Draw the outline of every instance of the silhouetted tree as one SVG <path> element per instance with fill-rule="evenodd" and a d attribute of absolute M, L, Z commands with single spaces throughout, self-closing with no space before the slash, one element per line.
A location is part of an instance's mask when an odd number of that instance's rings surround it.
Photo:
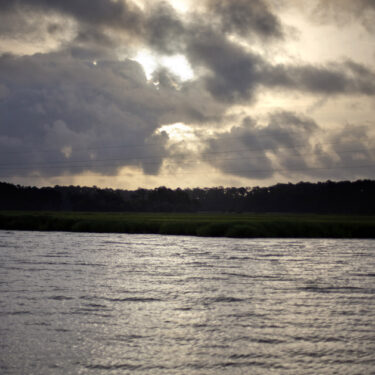
<path fill-rule="evenodd" d="M 164 186 L 153 189 L 138 189 L 134 191 L 106 189 L 100 189 L 96 187 L 60 186 L 40 188 L 32 187 L 25 187 L 8 183 L 0 183 L 0 210 L 7 210 L 104 211 L 183 212 L 209 211 L 234 212 L 276 212 L 360 214 L 375 214 L 375 181 L 369 180 L 360 180 L 353 182 L 348 181 L 334 182 L 330 181 L 314 183 L 302 182 L 295 184 L 278 184 L 268 187 L 239 188 L 231 187 L 225 188 L 221 186 L 212 188 L 177 189 L 173 190 Z"/>

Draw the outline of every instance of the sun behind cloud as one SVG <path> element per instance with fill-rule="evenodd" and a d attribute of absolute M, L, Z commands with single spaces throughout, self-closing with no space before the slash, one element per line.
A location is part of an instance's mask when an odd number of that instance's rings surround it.
<path fill-rule="evenodd" d="M 169 71 L 176 75 L 180 80 L 185 81 L 190 80 L 194 78 L 194 73 L 188 61 L 184 55 L 178 54 L 171 56 L 159 56 L 146 49 L 141 49 L 136 55 L 133 60 L 141 64 L 145 72 L 146 76 L 148 80 L 152 79 L 154 72 L 159 68 L 165 68 Z"/>
<path fill-rule="evenodd" d="M 143 183 L 149 187 L 161 185 L 255 185 L 304 180 L 373 178 L 375 174 L 374 100 L 375 94 L 374 34 L 375 8 L 372 1 L 326 0 L 297 1 L 291 0 L 204 0 L 198 3 L 192 0 L 169 1 L 149 0 L 96 0 L 87 5 L 76 0 L 52 1 L 17 0 L 13 2 L 0 2 L 0 175 L 2 180 L 24 184 L 47 185 L 86 182 L 95 185 L 132 186 Z"/>

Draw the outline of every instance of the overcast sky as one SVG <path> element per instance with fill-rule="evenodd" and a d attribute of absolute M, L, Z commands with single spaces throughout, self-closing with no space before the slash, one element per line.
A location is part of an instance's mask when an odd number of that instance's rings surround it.
<path fill-rule="evenodd" d="M 264 186 L 280 182 L 351 180 L 375 177 L 375 0 L 185 0 L 0 0 L 0 180 L 26 185 L 81 185 L 132 189 L 157 187 Z"/>

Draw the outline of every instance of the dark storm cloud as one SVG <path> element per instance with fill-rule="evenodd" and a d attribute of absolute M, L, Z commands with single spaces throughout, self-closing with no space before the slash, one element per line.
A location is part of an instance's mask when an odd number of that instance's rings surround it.
<path fill-rule="evenodd" d="M 215 99 L 228 104 L 246 102 L 248 103 L 256 97 L 257 90 L 261 88 L 292 90 L 319 95 L 351 95 L 356 94 L 375 95 L 375 74 L 368 68 L 360 64 L 349 61 L 340 64 L 338 63 L 319 66 L 308 64 L 295 65 L 291 64 L 272 64 L 259 55 L 245 50 L 240 46 L 230 41 L 222 35 L 209 28 L 201 27 L 188 39 L 186 53 L 193 66 L 201 66 L 208 70 L 207 74 L 202 77 L 207 89 Z"/>
<path fill-rule="evenodd" d="M 351 168 L 353 176 L 358 177 L 372 171 L 371 175 L 374 176 L 375 168 L 375 141 L 373 127 L 361 125 L 348 124 L 344 127 L 334 132 L 329 136 L 332 142 L 331 151 L 333 153 L 332 162 L 332 166 L 347 166 Z"/>
<path fill-rule="evenodd" d="M 218 100 L 229 102 L 235 102 L 239 100 L 248 100 L 252 98 L 256 86 L 259 82 L 259 78 L 258 71 L 263 63 L 262 59 L 258 56 L 245 51 L 237 45 L 229 41 L 223 36 L 209 29 L 202 28 L 191 37 L 187 49 L 187 55 L 194 66 L 201 66 L 209 70 L 208 74 L 202 78 L 209 92 Z"/>
<path fill-rule="evenodd" d="M 285 65 L 287 64 L 271 65 L 263 64 L 263 69 L 260 73 L 259 83 L 268 88 L 278 87 L 315 94 L 347 95 L 358 94 L 369 95 L 371 96 L 375 94 L 375 73 L 365 66 L 351 61 L 339 64 L 337 63 L 328 64 L 324 66 L 316 66 L 307 64 L 303 65 Z"/>
<path fill-rule="evenodd" d="M 375 95 L 375 73 L 365 66 L 351 61 L 323 65 L 305 64 L 272 64 L 262 56 L 248 50 L 229 39 L 226 34 L 215 22 L 206 22 L 200 17 L 198 21 L 185 24 L 185 53 L 193 67 L 202 67 L 207 70 L 207 74 L 202 76 L 202 80 L 205 84 L 206 88 L 215 99 L 228 104 L 250 102 L 256 97 L 259 88 L 292 90 L 319 95 L 351 95 L 355 94 L 370 95 Z M 218 0 L 208 2 L 211 11 L 220 14 L 227 30 L 231 24 L 234 29 L 247 26 L 252 32 L 262 36 L 282 37 L 282 26 L 277 18 L 263 2 L 257 1 L 234 1 Z M 261 19 L 273 19 L 269 23 L 272 27 L 262 29 L 256 22 L 257 17 Z M 247 20 L 242 22 L 235 17 L 240 15 Z"/>
<path fill-rule="evenodd" d="M 276 174 L 291 178 L 296 175 L 306 176 L 317 179 L 322 178 L 337 178 L 346 179 L 360 178 L 375 174 L 375 145 L 372 128 L 367 126 L 350 125 L 327 134 L 318 125 L 314 120 L 303 115 L 291 112 L 280 111 L 270 114 L 266 125 L 261 125 L 255 120 L 249 117 L 245 118 L 242 123 L 225 133 L 219 133 L 213 138 L 207 140 L 207 147 L 203 155 L 215 155 L 214 157 L 208 156 L 207 161 L 224 173 L 248 178 L 265 179 L 272 177 Z"/>
<path fill-rule="evenodd" d="M 81 46 L 90 46 L 95 49 L 99 48 L 104 47 L 112 49 L 116 48 L 116 41 L 112 38 L 95 27 L 93 26 L 88 26 L 84 27 L 81 27 L 76 36 L 74 42 L 74 44 Z"/>
<path fill-rule="evenodd" d="M 175 18 L 171 30 L 167 26 L 164 32 L 176 36 L 171 38 L 175 44 L 171 43 L 169 51 L 164 46 L 163 38 L 159 38 L 161 42 L 157 46 L 158 50 L 163 50 L 167 53 L 177 52 L 185 55 L 195 70 L 206 72 L 200 74 L 200 79 L 213 98 L 228 105 L 236 103 L 251 102 L 256 96 L 257 90 L 261 88 L 293 90 L 320 95 L 349 95 L 356 94 L 375 95 L 375 73 L 368 68 L 360 64 L 350 61 L 323 65 L 303 64 L 272 64 L 260 55 L 245 49 L 228 38 L 215 23 L 211 24 L 198 15 L 195 21 L 183 23 L 177 22 Z M 174 12 L 167 13 L 177 17 Z M 163 25 L 169 25 L 165 21 Z"/>
<path fill-rule="evenodd" d="M 87 40 L 92 41 L 96 40 L 100 44 L 106 44 L 108 38 L 113 38 L 112 43 L 123 44 L 123 37 L 127 37 L 127 43 L 142 43 L 162 53 L 171 54 L 183 52 L 190 43 L 190 40 L 196 36 L 196 29 L 202 26 L 210 28 L 219 34 L 228 32 L 243 35 L 257 35 L 263 38 L 275 37 L 279 38 L 282 34 L 280 22 L 262 0 L 246 1 L 207 1 L 208 12 L 203 14 L 193 13 L 186 16 L 184 20 L 167 2 L 159 1 L 154 2 L 143 10 L 139 9 L 132 1 L 94 0 L 20 0 L 8 1 L 2 0 L 0 4 L 0 11 L 8 17 L 12 17 L 13 28 L 23 28 L 25 16 L 29 19 L 33 20 L 35 25 L 42 15 L 56 14 L 70 17 L 77 22 L 78 30 L 77 40 L 83 42 Z M 53 24 L 48 27 L 48 30 L 53 30 Z M 115 31 L 109 37 L 108 31 Z M 216 19 L 220 22 L 212 22 Z"/>
<path fill-rule="evenodd" d="M 356 124 L 349 124 L 339 129 L 331 131 L 322 139 L 320 144 L 315 145 L 313 154 L 310 157 L 314 167 L 304 171 L 304 175 L 317 179 L 345 179 L 374 178 L 375 174 L 375 145 L 373 127 Z"/>
<path fill-rule="evenodd" d="M 131 3 L 124 0 L 120 1 L 104 0 L 15 0 L 2 0 L 0 3 L 0 11 L 10 12 L 23 10 L 26 11 L 34 10 L 42 12 L 56 12 L 71 16 L 81 22 L 98 26 L 109 26 L 112 28 L 122 28 L 130 30 L 135 30 L 139 27 L 141 15 L 140 10 Z"/>
<path fill-rule="evenodd" d="M 158 87 L 147 81 L 141 66 L 135 61 L 127 60 L 123 61 L 100 59 L 96 62 L 90 59 L 97 51 L 82 50 L 74 48 L 56 53 L 19 57 L 4 55 L 0 57 L 0 143 L 1 175 L 26 175 L 30 172 L 39 172 L 45 175 L 58 175 L 64 172 L 78 173 L 86 170 L 110 175 L 115 174 L 119 167 L 129 165 L 139 166 L 148 174 L 155 174 L 168 153 L 165 147 L 166 135 L 153 134 L 162 124 L 180 121 L 212 121 L 222 115 L 226 108 L 214 102 L 198 83 L 192 83 L 180 88 L 172 79 L 177 79 L 166 72 Z"/>
<path fill-rule="evenodd" d="M 217 154 L 217 158 L 210 159 L 210 163 L 225 173 L 251 178 L 264 179 L 274 176 L 274 168 L 305 168 L 307 164 L 303 157 L 296 159 L 292 156 L 296 153 L 295 147 L 303 145 L 306 152 L 310 147 L 310 139 L 318 129 L 317 124 L 311 119 L 289 112 L 278 112 L 270 115 L 267 126 L 262 126 L 253 119 L 249 117 L 245 118 L 241 124 L 233 128 L 227 133 L 217 134 L 215 138 L 208 140 L 207 149 L 203 152 Z"/>
<path fill-rule="evenodd" d="M 52 19 L 45 14 L 39 14 L 37 18 L 33 12 L 22 10 L 17 8 L 10 11 L 4 11 L 0 10 L 0 53 L 7 51 L 7 46 L 3 44 L 4 39 L 9 41 L 9 47 L 12 48 L 15 42 L 19 42 L 32 45 L 36 43 L 40 46 L 44 46 L 48 39 L 52 37 L 56 40 L 61 40 L 65 35 L 64 33 L 67 28 L 66 22 L 62 19 L 58 20 Z"/>
<path fill-rule="evenodd" d="M 79 60 L 67 54 L 60 53 L 18 58 L 7 56 L 0 57 L 0 80 L 6 91 L 0 101 L 0 111 L 1 123 L 0 134 L 2 174 L 15 174 L 26 175 L 28 171 L 25 167 L 29 167 L 29 171 L 38 171 L 45 175 L 57 175 L 63 172 L 80 172 L 84 170 L 90 170 L 108 174 L 115 174 L 117 167 L 106 166 L 95 160 L 112 159 L 126 159 L 118 165 L 140 165 L 149 173 L 156 173 L 161 162 L 166 153 L 163 147 L 165 139 L 152 136 L 159 125 L 158 120 L 163 103 L 157 91 L 147 83 L 142 70 L 138 64 L 131 61 L 101 62 L 96 66 L 83 60 Z M 138 145 L 142 154 L 150 157 L 154 161 L 153 170 L 141 160 L 128 160 L 138 151 L 131 146 Z M 147 147 L 148 143 L 160 143 L 160 147 Z M 110 147 L 123 145 L 128 147 L 110 149 Z M 49 163 L 51 168 L 42 166 Z"/>
<path fill-rule="evenodd" d="M 224 32 L 233 33 L 240 35 L 244 37 L 256 35 L 266 38 L 280 38 L 283 34 L 281 23 L 275 14 L 271 11 L 266 3 L 261 0 L 235 0 L 208 0 L 207 5 L 208 11 L 219 16 L 221 22 L 221 26 Z"/>
<path fill-rule="evenodd" d="M 167 110 L 163 110 L 160 121 L 164 124 L 169 124 L 178 122 L 197 123 L 207 123 L 220 122 L 222 117 L 227 109 L 227 105 L 217 101 L 213 97 L 206 89 L 204 83 L 200 80 L 196 80 L 189 82 L 182 82 L 180 78 L 163 67 L 154 72 L 153 77 L 153 82 L 157 83 L 158 93 L 163 97 L 165 102 L 168 103 Z"/>
<path fill-rule="evenodd" d="M 135 165 L 142 167 L 145 173 L 156 174 L 164 158 L 171 157 L 165 146 L 166 136 L 153 134 L 161 125 L 175 122 L 221 124 L 227 110 L 233 105 L 254 103 L 262 90 L 293 91 L 327 97 L 339 95 L 375 95 L 375 73 L 367 67 L 352 61 L 322 65 L 285 63 L 275 65 L 265 57 L 233 41 L 228 34 L 237 34 L 251 42 L 256 35 L 264 42 L 285 38 L 282 24 L 266 3 L 260 0 L 246 1 L 212 0 L 205 2 L 205 12 L 187 14 L 184 19 L 168 3 L 156 2 L 149 8 L 142 10 L 129 1 L 91 0 L 20 0 L 8 1 L 0 0 L 0 18 L 11 22 L 0 23 L 0 38 L 9 34 L 20 40 L 33 33 L 41 37 L 59 35 L 64 28 L 63 19 L 68 18 L 75 21 L 75 35 L 56 52 L 17 57 L 6 55 L 0 56 L 0 139 L 2 174 L 23 174 L 38 171 L 45 175 L 57 175 L 64 172 L 77 173 L 88 170 L 105 174 L 116 174 L 118 166 Z M 349 161 L 337 155 L 334 149 L 329 150 L 312 145 L 312 138 L 319 129 L 315 121 L 296 114 L 282 111 L 269 115 L 267 126 L 261 126 L 249 118 L 229 132 L 219 135 L 208 142 L 207 151 L 226 156 L 227 161 L 219 157 L 211 163 L 224 172 L 254 178 L 265 178 L 274 175 L 273 169 L 292 170 L 298 168 L 308 170 L 312 159 L 317 165 L 332 166 Z M 134 45 L 151 49 L 162 55 L 184 54 L 196 73 L 195 79 L 185 82 L 162 67 L 154 72 L 153 83 L 148 82 L 140 65 L 130 60 L 118 61 L 117 49 L 130 50 Z M 305 145 L 305 151 L 314 154 L 311 160 L 292 147 L 297 144 Z M 42 163 L 58 161 L 51 169 L 42 168 Z M 235 159 L 224 153 L 228 149 L 238 151 Z M 118 162 L 96 162 L 113 159 L 125 159 Z M 123 148 L 117 145 L 132 145 L 138 147 Z M 25 170 L 17 169 L 20 165 L 29 167 Z M 139 160 L 131 160 L 132 156 L 141 156 Z"/>
<path fill-rule="evenodd" d="M 169 4 L 162 2 L 158 2 L 151 7 L 146 9 L 144 16 L 142 32 L 141 36 L 145 40 L 146 44 L 150 46 L 159 52 L 166 54 L 173 54 L 182 52 L 184 43 L 185 35 L 188 31 L 184 23 L 173 8 Z"/>
<path fill-rule="evenodd" d="M 167 39 L 173 44 L 172 36 L 179 38 L 184 29 L 183 23 L 172 7 L 167 2 L 155 1 L 143 11 L 136 6 L 132 1 L 124 0 L 118 1 L 106 0 L 3 0 L 0 3 L 0 11 L 5 12 L 27 11 L 34 10 L 40 12 L 55 12 L 70 16 L 79 22 L 97 27 L 106 27 L 126 30 L 134 34 L 146 36 L 151 43 L 158 44 L 160 39 L 165 45 Z M 238 0 L 234 1 L 224 0 L 207 0 L 206 5 L 209 13 L 205 17 L 205 23 L 210 23 L 213 15 L 217 15 L 221 21 L 221 26 L 224 31 L 235 32 L 245 36 L 249 34 L 255 34 L 265 37 L 280 37 L 282 33 L 282 25 L 263 0 Z"/>
<path fill-rule="evenodd" d="M 227 38 L 226 31 L 250 32 L 263 36 L 282 36 L 280 22 L 263 1 L 235 1 L 224 0 L 208 1 L 206 5 L 211 13 L 194 14 L 195 18 L 188 16 L 183 20 L 170 5 L 162 2 L 156 2 L 148 9 L 142 11 L 129 1 L 89 0 L 74 1 L 15 0 L 10 7 L 9 2 L 2 1 L 3 8 L 18 10 L 24 8 L 57 12 L 71 16 L 79 22 L 78 32 L 70 47 L 81 59 L 84 54 L 93 59 L 106 55 L 121 45 L 122 41 L 109 33 L 107 29 L 116 29 L 127 33 L 143 44 L 163 54 L 181 53 L 185 55 L 195 70 L 201 70 L 200 78 L 204 88 L 217 100 L 228 105 L 235 103 L 252 101 L 255 97 L 258 89 L 262 87 L 309 92 L 320 95 L 355 94 L 373 95 L 375 92 L 374 73 L 367 68 L 355 63 L 333 64 L 324 66 L 283 64 L 273 65 L 263 57 L 247 50 Z M 221 20 L 219 25 L 210 18 L 210 14 L 218 15 Z"/>
<path fill-rule="evenodd" d="M 143 28 L 144 14 L 131 2 L 123 1 L 101 0 L 56 0 L 52 1 L 44 0 L 14 0 L 10 1 L 2 0 L 0 4 L 0 39 L 4 39 L 9 35 L 15 40 L 24 43 L 29 41 L 33 42 L 33 46 L 38 45 L 43 49 L 46 39 L 53 39 L 59 41 L 60 35 L 66 33 L 70 34 L 70 44 L 92 48 L 97 47 L 103 49 L 113 49 L 125 43 L 128 48 L 131 43 L 138 43 Z"/>
<path fill-rule="evenodd" d="M 143 11 L 131 1 L 95 0 L 14 0 L 14 1 L 0 1 L 0 10 L 4 15 L 4 19 L 12 17 L 12 27 L 15 31 L 17 27 L 29 32 L 29 28 L 24 27 L 24 18 L 32 19 L 34 27 L 40 17 L 53 14 L 74 19 L 77 23 L 77 29 L 78 33 L 75 42 L 95 42 L 100 45 L 106 45 L 112 49 L 116 43 L 120 47 L 124 42 L 124 36 L 127 43 L 144 43 L 163 53 L 173 53 L 177 52 L 181 43 L 180 39 L 184 34 L 184 26 L 174 9 L 167 3 L 157 0 Z M 48 27 L 49 32 L 54 31 L 53 24 Z"/>
<path fill-rule="evenodd" d="M 313 12 L 312 11 L 313 18 L 316 22 L 323 23 L 335 22 L 342 26 L 349 22 L 360 22 L 368 31 L 373 32 L 375 25 L 375 0 L 369 0 L 316 0 L 311 3 Z"/>

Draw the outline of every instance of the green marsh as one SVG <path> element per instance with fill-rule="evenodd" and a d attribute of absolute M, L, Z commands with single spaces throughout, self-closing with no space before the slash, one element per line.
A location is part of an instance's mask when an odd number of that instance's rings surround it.
<path fill-rule="evenodd" d="M 349 238 L 375 238 L 375 216 L 295 214 L 237 214 L 215 213 L 99 213 L 77 212 L 37 212 L 15 211 L 1 211 L 0 216 L 0 229 L 15 230 L 64 231 L 84 232 L 143 233 L 158 234 L 253 238 L 258 237 Z"/>

